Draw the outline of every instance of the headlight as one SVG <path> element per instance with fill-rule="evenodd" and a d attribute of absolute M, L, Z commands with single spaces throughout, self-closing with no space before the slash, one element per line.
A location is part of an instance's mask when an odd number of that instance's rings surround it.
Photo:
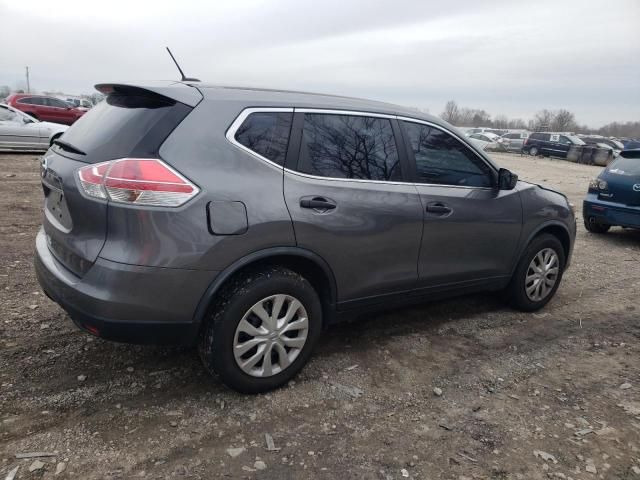
<path fill-rule="evenodd" d="M 590 181 L 589 188 L 591 190 L 600 191 L 604 191 L 608 190 L 608 185 L 606 181 L 597 178 Z"/>

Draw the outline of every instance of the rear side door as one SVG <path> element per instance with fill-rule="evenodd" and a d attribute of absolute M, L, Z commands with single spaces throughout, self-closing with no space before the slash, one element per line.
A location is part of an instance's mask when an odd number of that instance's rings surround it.
<path fill-rule="evenodd" d="M 338 300 L 342 307 L 383 300 L 382 295 L 413 290 L 417 280 L 417 261 L 422 231 L 422 206 L 416 187 L 406 181 L 406 170 L 403 166 L 404 154 L 396 119 L 391 116 L 373 114 L 322 110 L 303 109 L 296 110 L 289 153 L 285 166 L 284 185 L 285 200 L 291 216 L 298 245 L 321 256 L 331 267 L 337 284 Z"/>
<path fill-rule="evenodd" d="M 499 190 L 495 188 L 497 173 L 494 167 L 451 132 L 437 125 L 405 119 L 400 122 L 409 154 L 410 165 L 422 203 L 424 224 L 418 267 L 420 289 L 428 290 L 438 287 L 445 288 L 494 280 L 499 281 L 509 276 L 513 266 L 522 225 L 522 211 L 520 198 L 517 190 Z"/>
<path fill-rule="evenodd" d="M 43 97 L 31 97 L 30 102 L 33 106 L 33 110 L 39 120 L 44 121 L 48 121 L 57 122 L 55 115 L 52 115 L 51 109 L 47 105 L 46 99 Z"/>
<path fill-rule="evenodd" d="M 45 101 L 48 114 L 53 119 L 52 121 L 59 123 L 68 124 L 72 123 L 72 118 L 73 116 L 69 107 L 66 103 L 61 100 L 53 98 L 48 97 L 43 99 Z"/>

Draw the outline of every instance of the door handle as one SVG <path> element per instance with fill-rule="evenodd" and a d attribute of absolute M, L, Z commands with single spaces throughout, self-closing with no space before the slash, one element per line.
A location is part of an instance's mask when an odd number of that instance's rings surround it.
<path fill-rule="evenodd" d="M 332 201 L 322 197 L 304 197 L 300 199 L 300 207 L 303 208 L 319 210 L 331 210 L 336 208 L 336 204 Z"/>
<path fill-rule="evenodd" d="M 446 215 L 451 214 L 453 210 L 445 204 L 437 202 L 427 204 L 426 209 L 427 212 L 442 216 L 442 215 Z"/>

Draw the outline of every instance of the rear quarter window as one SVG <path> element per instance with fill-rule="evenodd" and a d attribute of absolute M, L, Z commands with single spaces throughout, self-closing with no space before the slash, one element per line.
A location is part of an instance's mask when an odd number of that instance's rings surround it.
<path fill-rule="evenodd" d="M 292 112 L 256 112 L 249 115 L 235 133 L 235 140 L 243 146 L 265 158 L 280 165 L 284 165 L 292 121 Z"/>

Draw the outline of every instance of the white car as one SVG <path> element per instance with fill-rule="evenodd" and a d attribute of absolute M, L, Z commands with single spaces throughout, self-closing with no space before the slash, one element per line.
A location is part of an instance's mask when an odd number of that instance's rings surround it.
<path fill-rule="evenodd" d="M 40 121 L 23 112 L 4 104 L 0 104 L 0 150 L 25 151 L 46 151 L 52 145 L 53 141 L 62 135 L 69 126 L 56 123 L 46 122 Z"/>
<path fill-rule="evenodd" d="M 500 137 L 498 135 L 488 132 L 482 133 L 475 133 L 468 136 L 468 137 L 475 145 L 484 150 L 494 150 L 498 149 L 498 141 Z"/>

